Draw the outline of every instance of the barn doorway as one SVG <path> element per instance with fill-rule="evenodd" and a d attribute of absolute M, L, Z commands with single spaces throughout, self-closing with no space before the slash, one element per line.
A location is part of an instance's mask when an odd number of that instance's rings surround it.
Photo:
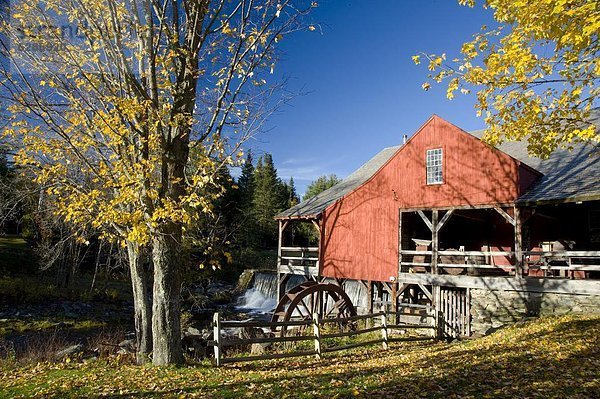
<path fill-rule="evenodd" d="M 442 329 L 444 336 L 451 338 L 468 337 L 471 333 L 471 329 L 470 322 L 471 318 L 470 313 L 470 290 L 466 288 L 440 287 L 440 304 L 439 309 L 443 314 L 444 324 Z"/>

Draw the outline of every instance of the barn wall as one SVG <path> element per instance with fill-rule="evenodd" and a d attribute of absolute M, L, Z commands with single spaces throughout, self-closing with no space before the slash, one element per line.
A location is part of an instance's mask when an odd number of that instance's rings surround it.
<path fill-rule="evenodd" d="M 321 275 L 330 277 L 389 281 L 391 276 L 397 276 L 398 260 L 398 208 L 421 208 L 510 203 L 516 199 L 522 187 L 532 181 L 530 176 L 520 180 L 518 161 L 497 150 L 493 149 L 462 130 L 438 117 L 433 117 L 413 136 L 371 180 L 327 209 L 324 214 L 322 244 Z M 443 148 L 444 184 L 427 186 L 426 181 L 425 156 L 426 149 Z M 529 170 L 521 169 L 521 173 L 536 173 Z"/>

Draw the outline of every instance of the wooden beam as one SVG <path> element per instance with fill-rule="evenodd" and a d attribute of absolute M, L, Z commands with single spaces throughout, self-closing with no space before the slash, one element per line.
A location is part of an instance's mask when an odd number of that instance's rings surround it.
<path fill-rule="evenodd" d="M 503 217 L 507 220 L 507 222 L 515 226 L 516 223 L 514 218 L 512 217 L 505 211 L 501 208 L 499 207 L 495 207 L 494 210 L 496 211 Z M 516 207 L 513 208 L 516 209 Z"/>
<path fill-rule="evenodd" d="M 283 237 L 283 226 L 285 222 L 280 221 L 282 220 L 278 220 L 278 249 L 277 264 L 278 268 L 281 266 L 282 262 L 282 257 Z"/>
<path fill-rule="evenodd" d="M 302 275 L 312 277 L 318 276 L 319 272 L 318 267 L 304 266 L 299 266 L 281 265 L 277 268 L 279 273 L 284 273 L 298 275 Z"/>
<path fill-rule="evenodd" d="M 321 232 L 321 228 L 318 222 L 314 220 L 312 220 L 312 223 L 315 228 L 316 228 L 318 233 L 320 234 Z"/>
<path fill-rule="evenodd" d="M 439 234 L 439 232 L 447 221 L 449 220 L 452 215 L 454 211 L 454 209 L 451 209 L 447 211 L 439 222 L 437 226 L 437 230 Z"/>
<path fill-rule="evenodd" d="M 522 229 L 520 213 L 520 209 L 516 205 L 514 208 L 514 229 L 515 239 L 514 243 L 516 260 L 515 267 L 515 278 L 523 278 L 523 262 L 522 239 Z"/>
<path fill-rule="evenodd" d="M 422 284 L 418 284 L 418 285 L 429 300 L 433 303 L 433 296 L 432 292 L 431 292 Z"/>
<path fill-rule="evenodd" d="M 373 283 L 370 281 L 366 281 L 367 288 L 368 304 L 368 313 L 371 314 L 373 313 Z"/>
<path fill-rule="evenodd" d="M 431 229 L 432 233 L 432 248 L 431 269 L 433 274 L 437 274 L 438 272 L 437 268 L 438 264 L 438 251 L 439 247 L 438 234 L 438 210 L 434 210 L 432 213 Z"/>
<path fill-rule="evenodd" d="M 417 212 L 429 229 L 431 231 L 433 231 L 433 227 L 432 223 L 427 217 L 422 210 L 418 210 Z"/>
<path fill-rule="evenodd" d="M 558 293 L 584 295 L 600 295 L 600 281 L 594 280 L 573 280 L 567 279 L 545 278 L 526 277 L 519 279 L 512 277 L 489 277 L 467 276 L 443 275 L 437 275 L 422 273 L 400 273 L 398 281 L 402 283 L 418 284 L 440 286 L 447 286 L 459 288 L 469 288 L 495 290 L 529 292 Z"/>
<path fill-rule="evenodd" d="M 388 293 L 391 297 L 393 294 L 393 290 L 391 286 L 390 287 L 390 283 L 386 282 L 381 282 L 383 290 L 384 288 Z"/>
<path fill-rule="evenodd" d="M 403 214 L 402 210 L 399 209 L 398 220 L 398 268 L 397 273 L 400 273 L 402 269 L 402 224 Z"/>
<path fill-rule="evenodd" d="M 465 205 L 451 206 L 431 207 L 425 208 L 421 207 L 415 208 L 403 208 L 402 210 L 405 212 L 418 212 L 419 210 L 424 211 L 429 211 L 437 209 L 438 210 L 451 210 L 449 209 L 458 210 L 464 210 L 487 209 L 491 209 L 495 207 L 510 207 L 514 206 L 514 203 L 494 203 L 496 204 L 478 205 Z"/>
<path fill-rule="evenodd" d="M 403 294 L 405 290 L 411 286 L 410 284 L 401 284 L 401 285 L 397 291 L 397 292 L 396 296 L 399 297 Z"/>

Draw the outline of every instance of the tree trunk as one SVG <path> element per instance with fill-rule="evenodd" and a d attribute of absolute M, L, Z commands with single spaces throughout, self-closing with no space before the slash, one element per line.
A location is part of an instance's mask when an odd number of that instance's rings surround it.
<path fill-rule="evenodd" d="M 128 241 L 127 246 L 133 294 L 134 308 L 134 317 L 136 336 L 136 355 L 137 363 L 142 364 L 148 361 L 150 353 L 152 352 L 152 308 L 149 287 L 149 272 L 144 269 L 143 255 L 138 245 Z"/>
<path fill-rule="evenodd" d="M 180 364 L 184 361 L 181 342 L 180 311 L 180 267 L 182 259 L 181 244 L 182 230 L 180 226 L 172 222 L 167 222 L 161 229 L 153 234 L 153 256 L 154 272 L 153 295 L 153 321 L 152 325 L 153 339 L 153 365 Z"/>

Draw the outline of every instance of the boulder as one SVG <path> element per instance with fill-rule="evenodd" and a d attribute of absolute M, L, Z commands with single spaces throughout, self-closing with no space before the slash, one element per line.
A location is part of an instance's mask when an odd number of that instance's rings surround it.
<path fill-rule="evenodd" d="M 134 339 L 127 339 L 119 343 L 119 353 L 134 353 L 136 350 L 136 340 Z"/>
<path fill-rule="evenodd" d="M 55 354 L 55 358 L 58 360 L 62 360 L 63 359 L 83 352 L 85 347 L 81 344 L 76 344 L 78 345 L 73 345 L 63 349 L 59 351 Z"/>

